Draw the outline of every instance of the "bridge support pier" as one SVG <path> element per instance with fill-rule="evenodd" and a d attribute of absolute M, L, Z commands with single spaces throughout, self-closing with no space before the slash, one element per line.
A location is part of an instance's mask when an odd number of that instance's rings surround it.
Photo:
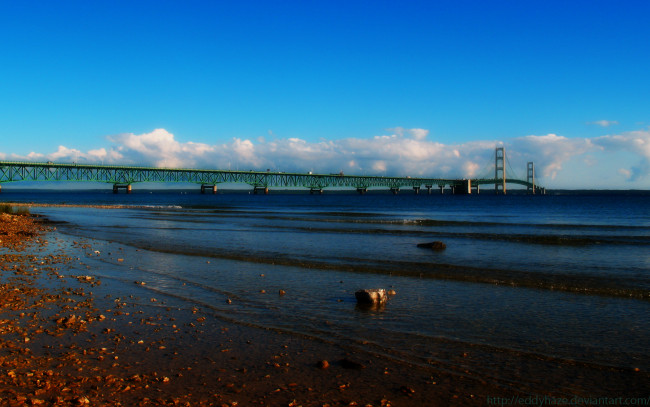
<path fill-rule="evenodd" d="M 113 193 L 116 194 L 119 192 L 119 189 L 125 189 L 125 190 L 127 194 L 131 194 L 132 192 L 132 188 L 131 184 L 114 184 L 113 187 Z"/>
<path fill-rule="evenodd" d="M 546 193 L 546 188 L 542 187 L 535 186 L 534 190 L 533 190 L 532 194 L 538 194 L 545 195 Z M 528 192 L 529 194 L 531 193 L 529 192 Z"/>
<path fill-rule="evenodd" d="M 393 194 L 393 195 L 397 195 L 399 193 L 400 189 L 399 187 L 391 187 L 390 190 Z"/>
<path fill-rule="evenodd" d="M 255 186 L 253 192 L 255 194 L 257 194 L 262 191 L 265 195 L 269 195 L 269 191 L 268 187 L 264 186 Z"/>
<path fill-rule="evenodd" d="M 310 194 L 314 194 L 317 193 L 321 195 L 322 195 L 324 191 L 323 190 L 322 188 L 311 188 L 310 190 Z"/>
<path fill-rule="evenodd" d="M 426 185 L 427 190 L 427 194 L 430 195 L 432 190 L 432 185 Z"/>
<path fill-rule="evenodd" d="M 217 185 L 210 185 L 202 184 L 201 187 L 201 194 L 205 194 L 207 190 L 211 190 L 213 195 L 217 193 Z"/>
<path fill-rule="evenodd" d="M 464 195 L 467 194 L 471 194 L 472 192 L 471 180 L 470 179 L 462 180 L 462 183 L 459 185 L 452 186 L 452 190 L 454 194 Z"/>
<path fill-rule="evenodd" d="M 419 195 L 420 190 L 420 186 L 414 186 L 413 189 L 415 194 L 418 195 Z"/>
<path fill-rule="evenodd" d="M 356 189 L 358 193 L 362 195 L 366 193 L 367 192 L 367 188 L 361 187 L 359 187 Z"/>

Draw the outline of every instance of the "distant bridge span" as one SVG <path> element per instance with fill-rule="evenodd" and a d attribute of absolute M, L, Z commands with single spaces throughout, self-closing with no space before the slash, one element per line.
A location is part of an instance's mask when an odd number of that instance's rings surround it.
<path fill-rule="evenodd" d="M 418 194 L 423 187 L 430 193 L 436 187 L 441 193 L 447 188 L 456 194 L 470 194 L 474 190 L 478 193 L 480 185 L 494 185 L 497 192 L 506 193 L 506 184 L 518 184 L 526 187 L 529 193 L 537 193 L 545 191 L 534 183 L 534 177 L 527 180 L 507 179 L 503 176 L 490 179 L 461 179 L 367 176 L 335 174 L 325 174 L 219 170 L 159 168 L 135 166 L 124 166 L 60 163 L 14 162 L 0 161 L 0 183 L 27 181 L 42 181 L 97 182 L 113 184 L 113 191 L 117 192 L 121 189 L 131 192 L 132 184 L 145 182 L 156 183 L 191 183 L 200 185 L 203 193 L 207 191 L 216 193 L 218 184 L 230 183 L 247 184 L 252 187 L 254 193 L 262 192 L 268 194 L 270 188 L 307 188 L 312 193 L 322 193 L 325 188 L 354 188 L 360 193 L 364 193 L 371 188 L 384 188 L 396 193 L 403 188 L 411 188 Z"/>

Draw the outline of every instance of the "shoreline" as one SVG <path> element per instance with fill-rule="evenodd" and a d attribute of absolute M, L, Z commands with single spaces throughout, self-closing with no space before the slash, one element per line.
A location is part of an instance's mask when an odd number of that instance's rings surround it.
<path fill-rule="evenodd" d="M 11 202 L 4 202 L 1 204 L 16 207 L 36 207 L 34 208 L 43 207 L 45 208 L 50 207 L 75 208 L 85 208 L 108 209 L 122 209 L 145 208 L 156 207 L 156 205 L 139 205 L 135 204 L 131 205 L 115 204 L 89 205 L 91 204 L 71 204 L 67 203 L 57 204 L 35 203 L 31 202 L 29 203 Z"/>
<path fill-rule="evenodd" d="M 353 350 L 345 344 L 319 341 L 294 334 L 227 321 L 197 307 L 174 307 L 170 298 L 157 297 L 137 283 L 97 277 L 101 272 L 86 265 L 83 260 L 94 253 L 93 240 L 60 234 L 40 218 L 20 216 L 3 215 L 0 229 L 0 268 L 1 294 L 7 299 L 0 313 L 3 322 L 0 334 L 0 366 L 10 373 L 0 378 L 0 405 L 183 405 L 348 406 L 488 405 L 488 398 L 541 396 L 568 397 L 566 390 L 573 387 L 580 397 L 604 396 L 621 389 L 623 394 L 645 396 L 643 383 L 650 381 L 649 373 L 591 366 L 568 360 L 540 359 L 515 354 L 503 356 L 494 351 L 494 357 L 525 375 L 546 379 L 532 383 L 501 379 L 499 370 L 487 375 L 472 374 L 472 353 L 480 351 L 471 343 L 457 350 L 463 362 L 452 371 L 439 362 L 423 367 L 357 349 Z M 7 240 L 3 234 L 9 230 L 15 238 Z M 605 384 L 601 390 L 595 390 L 600 380 Z"/>
<path fill-rule="evenodd" d="M 217 319 L 197 308 L 183 309 L 166 306 L 163 300 L 152 298 L 149 305 L 135 295 L 132 288 L 113 281 L 104 281 L 92 276 L 92 270 L 78 275 L 84 254 L 93 250 L 91 244 L 81 241 L 74 246 L 32 217 L 3 215 L 0 234 L 10 225 L 15 229 L 12 239 L 0 238 L 1 293 L 5 299 L 0 315 L 3 324 L 0 333 L 0 364 L 8 373 L 0 378 L 0 405 L 173 405 L 189 403 L 193 405 L 275 405 L 336 406 L 351 405 L 402 406 L 442 404 L 463 405 L 485 405 L 485 397 L 506 392 L 502 386 L 442 372 L 432 378 L 430 369 L 423 369 L 359 352 L 352 354 L 335 344 L 324 343 L 272 330 L 245 326 Z M 24 238 L 37 227 L 38 233 Z"/>

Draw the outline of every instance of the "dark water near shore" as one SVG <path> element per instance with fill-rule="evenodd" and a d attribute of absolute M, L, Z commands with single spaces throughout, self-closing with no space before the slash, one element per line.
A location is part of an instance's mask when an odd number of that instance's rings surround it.
<path fill-rule="evenodd" d="M 525 361 L 560 360 L 618 369 L 646 368 L 650 360 L 650 194 L 604 194 L 525 196 L 489 196 L 353 194 L 199 195 L 196 191 L 136 192 L 131 195 L 96 192 L 24 192 L 4 190 L 0 199 L 15 202 L 133 205 L 126 209 L 62 208 L 32 208 L 32 212 L 47 215 L 63 233 L 95 239 L 93 247 L 103 253 L 90 259 L 93 271 L 106 278 L 147 281 L 146 288 L 182 306 L 198 304 L 220 316 L 245 324 L 282 330 L 366 350 L 419 365 L 433 364 L 466 374 L 530 382 L 543 380 L 518 373 Z M 392 288 L 398 292 L 383 309 L 359 309 L 353 297 L 357 288 Z M 442 240 L 448 249 L 438 252 L 416 247 L 417 243 Z"/>

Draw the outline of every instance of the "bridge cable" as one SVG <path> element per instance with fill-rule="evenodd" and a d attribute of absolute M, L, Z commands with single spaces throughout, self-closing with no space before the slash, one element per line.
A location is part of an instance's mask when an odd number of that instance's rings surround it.
<path fill-rule="evenodd" d="M 493 163 L 489 163 L 484 167 L 483 171 L 479 177 L 477 178 L 480 179 L 492 179 L 494 176 L 494 165 Z"/>
<path fill-rule="evenodd" d="M 506 174 L 506 178 L 508 178 L 521 179 L 515 171 L 511 165 L 507 155 L 506 156 L 506 164 L 510 172 L 510 174 L 514 174 L 512 175 L 514 176 L 510 177 Z"/>

